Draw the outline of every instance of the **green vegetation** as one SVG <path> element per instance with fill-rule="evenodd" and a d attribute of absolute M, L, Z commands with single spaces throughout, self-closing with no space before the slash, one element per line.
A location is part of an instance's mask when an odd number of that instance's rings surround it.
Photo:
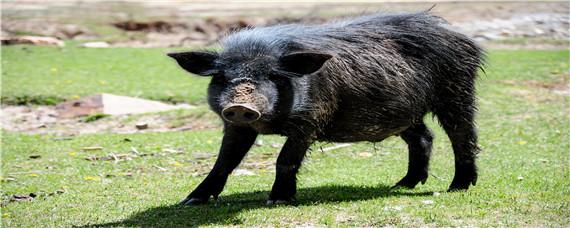
<path fill-rule="evenodd" d="M 65 99 L 70 99 L 102 92 L 122 95 L 135 96 L 158 100 L 174 102 L 205 103 L 205 88 L 208 82 L 208 78 L 194 77 L 180 69 L 177 64 L 165 54 L 173 50 L 161 49 L 140 49 L 124 48 L 100 49 L 68 47 L 61 48 L 47 47 L 11 46 L 2 48 L 2 90 L 2 102 L 9 104 L 53 104 Z"/>
<path fill-rule="evenodd" d="M 83 118 L 82 121 L 85 122 L 92 122 L 111 116 L 107 114 L 102 114 L 100 113 L 98 114 L 89 115 Z"/>
<path fill-rule="evenodd" d="M 264 206 L 274 175 L 273 164 L 284 138 L 273 136 L 261 136 L 261 146 L 255 146 L 239 168 L 251 171 L 256 175 L 232 175 L 217 204 L 194 207 L 180 207 L 175 205 L 202 180 L 214 161 L 221 139 L 221 130 L 208 130 L 181 132 L 126 134 L 101 134 L 77 136 L 67 141 L 55 136 L 31 135 L 3 132 L 2 165 L 2 225 L 7 227 L 68 226 L 152 226 L 165 227 L 191 225 L 218 226 L 222 225 L 265 226 L 323 225 L 344 226 L 522 226 L 534 227 L 570 225 L 569 151 L 570 143 L 568 110 L 570 98 L 554 90 L 562 83 L 567 83 L 570 74 L 569 51 L 491 51 L 486 72 L 479 82 L 480 113 L 478 117 L 481 151 L 479 162 L 480 174 L 478 184 L 467 192 L 444 193 L 453 178 L 453 157 L 449 141 L 432 117 L 425 118 L 436 134 L 430 177 L 426 184 L 411 190 L 389 190 L 390 186 L 397 182 L 406 172 L 407 158 L 406 145 L 398 138 L 393 137 L 376 145 L 363 143 L 325 152 L 320 151 L 332 144 L 314 145 L 301 170 L 297 205 Z M 202 104 L 208 79 L 188 76 L 164 56 L 165 49 L 59 49 L 16 46 L 3 48 L 3 100 L 24 96 L 53 96 L 63 98 L 102 91 L 165 100 L 170 98 Z M 11 196 L 37 194 L 33 200 L 10 201 Z"/>

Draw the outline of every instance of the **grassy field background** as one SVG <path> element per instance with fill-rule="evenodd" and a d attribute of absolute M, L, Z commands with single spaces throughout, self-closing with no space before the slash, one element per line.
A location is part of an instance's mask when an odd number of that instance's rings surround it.
<path fill-rule="evenodd" d="M 77 136 L 67 140 L 48 135 L 28 135 L 2 131 L 2 226 L 180 226 L 197 225 L 290 226 L 294 225 L 375 226 L 389 225 L 406 226 L 570 226 L 569 150 L 569 97 L 554 90 L 568 82 L 570 72 L 569 51 L 504 51 L 494 50 L 489 53 L 488 66 L 478 85 L 480 112 L 478 117 L 481 151 L 479 162 L 480 175 L 477 185 L 466 192 L 444 193 L 453 178 L 453 158 L 449 140 L 430 115 L 425 118 L 436 134 L 430 177 L 426 184 L 411 190 L 390 191 L 390 187 L 406 173 L 407 157 L 406 145 L 397 137 L 376 144 L 362 143 L 326 152 L 320 150 L 333 145 L 321 143 L 314 146 L 306 159 L 299 178 L 298 205 L 264 206 L 275 174 L 273 165 L 284 138 L 273 136 L 261 136 L 261 146 L 256 146 L 239 168 L 251 171 L 255 175 L 232 175 L 217 204 L 194 207 L 180 207 L 175 205 L 202 180 L 214 161 L 222 134 L 220 129 L 182 132 L 125 134 L 96 134 Z M 204 106 L 207 78 L 190 77 L 165 56 L 167 49 L 93 49 L 15 46 L 2 48 L 2 99 L 7 102 L 39 103 L 28 98 L 61 100 L 100 92 L 105 92 L 163 100 L 177 100 Z M 31 193 L 38 195 L 31 201 L 10 202 L 12 195 L 26 195 Z M 94 160 L 112 155 L 118 159 Z M 96 146 L 102 150 L 84 150 Z"/>

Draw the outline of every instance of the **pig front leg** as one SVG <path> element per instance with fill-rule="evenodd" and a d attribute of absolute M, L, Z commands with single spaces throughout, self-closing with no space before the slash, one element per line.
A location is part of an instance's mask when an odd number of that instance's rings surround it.
<path fill-rule="evenodd" d="M 303 159 L 312 142 L 313 141 L 307 138 L 289 137 L 285 143 L 278 157 L 276 167 L 276 178 L 267 203 L 269 205 L 289 202 L 293 201 L 296 193 L 296 175 L 301 165 Z"/>
<path fill-rule="evenodd" d="M 248 127 L 241 127 L 227 126 L 225 129 L 221 147 L 218 157 L 212 169 L 208 175 L 195 190 L 190 193 L 180 204 L 185 205 L 206 204 L 212 195 L 216 199 L 223 189 L 229 175 L 239 164 L 254 143 L 258 133 L 254 130 Z"/>

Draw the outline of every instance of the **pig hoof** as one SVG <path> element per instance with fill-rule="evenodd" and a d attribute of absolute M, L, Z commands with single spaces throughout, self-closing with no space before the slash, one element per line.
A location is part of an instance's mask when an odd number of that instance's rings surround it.
<path fill-rule="evenodd" d="M 476 179 L 472 180 L 464 180 L 462 181 L 454 180 L 450 186 L 448 190 L 448 192 L 467 191 L 470 185 L 474 185 L 474 187 L 476 183 Z"/>
<path fill-rule="evenodd" d="M 475 165 L 471 164 L 473 165 L 463 166 L 458 168 L 451 184 L 447 192 L 462 191 L 467 190 L 470 186 L 471 185 L 475 186 L 477 181 L 477 176 L 478 178 L 477 171 Z"/>
<path fill-rule="evenodd" d="M 419 183 L 425 184 L 427 177 L 421 178 L 406 176 L 405 177 L 393 186 L 392 189 L 397 189 L 402 188 L 413 189 Z"/>
<path fill-rule="evenodd" d="M 187 206 L 200 205 L 207 204 L 208 202 L 208 198 L 198 198 L 194 197 L 192 198 L 187 198 L 181 202 L 180 201 L 180 205 Z"/>

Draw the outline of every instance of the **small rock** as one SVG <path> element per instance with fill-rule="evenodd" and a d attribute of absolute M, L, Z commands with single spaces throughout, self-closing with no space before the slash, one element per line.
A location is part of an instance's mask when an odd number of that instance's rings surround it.
<path fill-rule="evenodd" d="M 438 192 L 433 192 L 433 196 L 436 197 L 440 196 L 442 194 Z"/>
<path fill-rule="evenodd" d="M 81 47 L 90 48 L 106 48 L 110 47 L 109 43 L 105 42 L 87 42 L 82 44 Z"/>
<path fill-rule="evenodd" d="M 525 178 L 522 176 L 518 176 L 517 179 L 519 181 L 521 181 Z"/>
<path fill-rule="evenodd" d="M 430 205 L 434 204 L 434 201 L 432 200 L 424 200 L 421 202 L 425 205 Z"/>
<path fill-rule="evenodd" d="M 60 46 L 61 47 L 65 46 L 65 43 L 57 38 L 53 37 L 31 36 L 22 36 L 18 37 L 14 37 L 2 38 L 1 39 L 2 46 L 3 45 L 28 44 L 33 45 Z"/>
<path fill-rule="evenodd" d="M 387 211 L 392 210 L 397 211 L 401 211 L 403 208 L 403 206 L 397 205 L 396 206 L 392 206 L 384 207 L 384 210 Z"/>
<path fill-rule="evenodd" d="M 141 130 L 148 129 L 148 124 L 146 123 L 138 123 L 135 125 L 136 129 Z"/>
<path fill-rule="evenodd" d="M 256 175 L 255 173 L 249 170 L 243 169 L 237 169 L 233 171 L 233 174 L 237 176 L 245 175 L 246 176 L 252 176 Z"/>

